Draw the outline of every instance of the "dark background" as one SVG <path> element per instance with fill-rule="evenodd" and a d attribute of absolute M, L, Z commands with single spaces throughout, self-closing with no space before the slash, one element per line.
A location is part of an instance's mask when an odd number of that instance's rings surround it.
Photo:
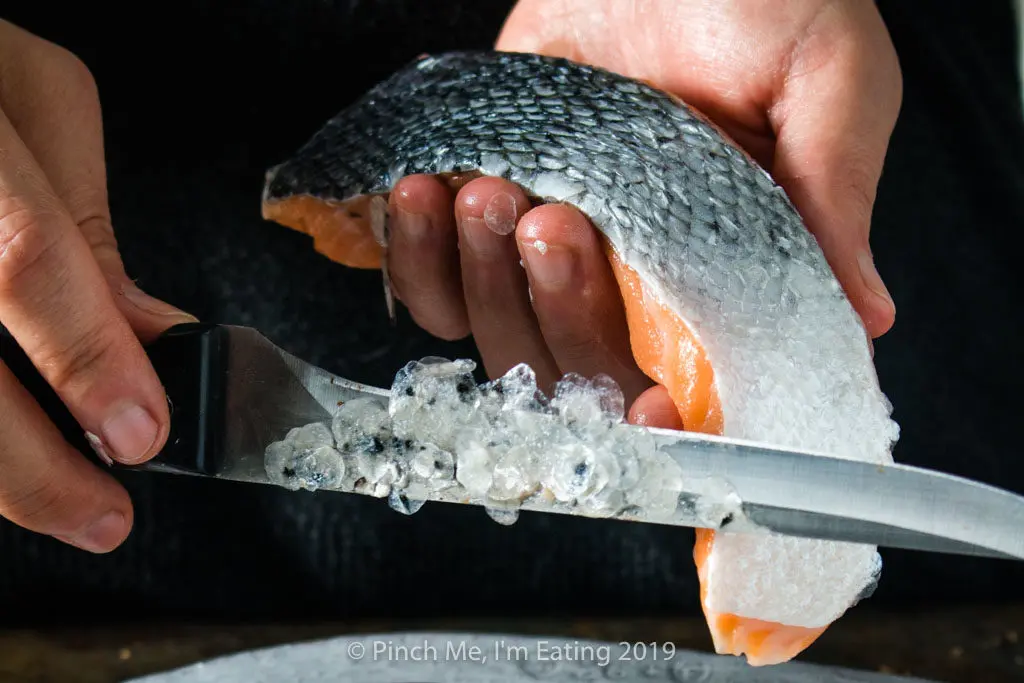
<path fill-rule="evenodd" d="M 335 112 L 378 80 L 422 52 L 491 46 L 511 2 L 303 0 L 213 2 L 85 3 L 5 1 L 0 15 L 77 52 L 94 71 L 104 104 L 112 211 L 129 272 L 146 289 L 209 321 L 255 325 L 284 347 L 343 376 L 385 386 L 404 361 L 427 355 L 476 355 L 470 343 L 444 344 L 415 329 L 404 312 L 397 330 L 388 326 L 378 273 L 344 269 L 315 254 L 308 239 L 259 218 L 264 169 L 284 159 Z M 491 522 L 481 510 L 429 504 L 411 519 L 390 511 L 384 501 L 138 474 L 122 475 L 136 506 L 136 528 L 123 549 L 95 557 L 0 522 L 0 622 L 197 617 L 203 618 L 506 615 L 669 615 L 697 613 L 698 599 L 690 531 L 528 514 L 510 529 Z M 879 267 L 898 305 L 897 326 L 875 344 L 878 372 L 903 430 L 895 458 L 1024 491 L 1024 467 L 1019 443 L 1022 327 L 1019 241 L 1024 219 L 1024 157 L 1014 21 L 1010 1 L 930 2 L 880 2 L 904 68 L 905 98 L 879 194 L 872 240 Z M 882 583 L 869 604 L 875 607 L 1024 598 L 1024 564 L 885 550 Z"/>

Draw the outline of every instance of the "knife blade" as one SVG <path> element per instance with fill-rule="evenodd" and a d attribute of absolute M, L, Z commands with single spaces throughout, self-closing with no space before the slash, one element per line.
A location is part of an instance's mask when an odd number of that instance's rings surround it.
<path fill-rule="evenodd" d="M 1024 560 L 1024 497 L 987 484 L 923 468 L 894 464 L 881 465 L 747 441 L 678 431 L 629 426 L 653 435 L 653 450 L 670 455 L 685 474 L 675 512 L 654 521 L 627 507 L 611 516 L 616 519 L 753 533 L 769 532 L 922 551 Z M 201 476 L 232 481 L 275 485 L 264 468 L 266 446 L 283 439 L 292 429 L 316 422 L 330 423 L 340 404 L 366 396 L 386 404 L 391 392 L 333 375 L 286 352 L 256 330 L 248 327 L 210 324 L 189 324 L 173 327 L 146 349 L 167 393 L 172 412 L 171 431 L 165 448 L 151 462 L 126 469 Z M 9 334 L 0 334 L 0 358 L 29 390 L 73 446 L 90 453 L 82 430 Z M 438 491 L 417 490 L 418 500 L 485 505 L 453 480 L 452 486 Z M 607 518 L 581 507 L 558 505 L 543 496 L 531 496 L 522 503 L 521 510 Z M 334 489 L 341 492 L 362 493 L 353 488 Z"/>

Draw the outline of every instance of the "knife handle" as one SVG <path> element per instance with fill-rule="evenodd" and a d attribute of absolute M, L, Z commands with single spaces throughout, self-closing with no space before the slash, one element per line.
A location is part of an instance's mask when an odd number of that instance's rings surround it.
<path fill-rule="evenodd" d="M 113 465 L 120 469 L 139 469 L 159 465 L 179 472 L 213 476 L 218 470 L 224 437 L 228 339 L 227 330 L 219 325 L 204 323 L 188 323 L 171 327 L 144 348 L 166 392 L 171 413 L 170 430 L 165 447 L 147 463 L 137 466 Z M 0 326 L 0 360 L 30 393 L 70 444 L 95 462 L 99 462 L 87 440 L 83 429 L 7 330 Z"/>

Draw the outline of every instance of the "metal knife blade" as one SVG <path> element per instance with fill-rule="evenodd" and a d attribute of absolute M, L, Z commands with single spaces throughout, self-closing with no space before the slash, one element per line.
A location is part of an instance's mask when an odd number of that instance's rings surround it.
<path fill-rule="evenodd" d="M 656 429 L 660 447 L 674 457 L 688 472 L 727 479 L 743 503 L 744 514 L 756 525 L 783 534 L 942 553 L 985 556 L 1006 559 L 1024 559 L 1024 497 L 993 486 L 933 470 L 898 464 L 879 465 L 815 453 L 781 449 L 752 442 Z"/>
<path fill-rule="evenodd" d="M 655 450 L 670 455 L 685 474 L 676 511 L 669 517 L 652 520 L 627 508 L 612 516 L 616 519 L 754 533 L 776 532 L 790 535 L 933 552 L 1024 560 L 1024 497 L 992 486 L 932 470 L 899 464 L 879 465 L 810 452 L 790 450 L 753 442 L 668 430 L 628 427 L 647 430 L 654 436 Z M 386 404 L 391 392 L 341 378 L 292 356 L 251 327 L 215 325 L 192 325 L 175 327 L 147 350 L 168 392 L 172 407 L 172 435 L 164 452 L 149 463 L 133 468 L 274 485 L 264 466 L 267 445 L 282 440 L 291 429 L 315 422 L 329 423 L 340 404 L 361 397 L 372 397 Z M 24 357 L 17 357 L 10 342 L 0 336 L 0 357 L 39 400 L 47 390 Z M 427 501 L 485 505 L 455 482 L 441 491 L 416 490 L 414 498 Z M 554 504 L 541 495 L 525 499 L 520 510 L 604 517 L 581 508 Z M 65 414 L 56 420 L 67 436 L 81 435 Z M 52 396 L 40 402 L 52 417 L 58 412 Z M 739 500 L 739 508 L 722 505 L 720 498 L 729 494 Z"/>
<path fill-rule="evenodd" d="M 650 428 L 658 447 L 677 461 L 693 487 L 680 493 L 684 503 L 707 496 L 707 480 L 725 481 L 742 502 L 743 515 L 760 530 L 809 537 L 935 552 L 1024 559 L 1024 497 L 994 487 L 939 472 L 903 465 L 877 465 L 818 453 L 793 451 L 747 441 Z M 264 450 L 269 443 L 282 439 L 289 429 L 316 421 L 329 422 L 341 402 L 368 395 L 386 402 L 390 392 L 340 378 L 288 354 L 250 327 L 225 327 L 229 339 L 226 425 L 223 464 L 214 476 L 238 481 L 271 483 L 264 468 Z M 685 503 L 676 518 L 663 523 L 706 527 L 709 520 L 728 530 L 731 523 L 697 517 Z M 440 502 L 476 502 L 462 490 L 437 493 L 425 499 Z M 522 508 L 548 512 L 564 512 L 541 501 L 531 501 Z"/>

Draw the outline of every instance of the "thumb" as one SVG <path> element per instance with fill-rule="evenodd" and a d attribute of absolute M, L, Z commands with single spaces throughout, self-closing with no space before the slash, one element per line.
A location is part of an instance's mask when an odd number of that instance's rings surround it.
<path fill-rule="evenodd" d="M 886 29 L 873 3 L 844 3 L 841 11 L 823 12 L 795 49 L 769 114 L 777 140 L 771 175 L 783 186 L 813 234 L 871 337 L 879 337 L 892 327 L 895 317 L 895 305 L 873 262 L 869 239 L 873 206 L 888 144 L 900 109 L 902 93 L 902 81 L 898 61 Z"/>

